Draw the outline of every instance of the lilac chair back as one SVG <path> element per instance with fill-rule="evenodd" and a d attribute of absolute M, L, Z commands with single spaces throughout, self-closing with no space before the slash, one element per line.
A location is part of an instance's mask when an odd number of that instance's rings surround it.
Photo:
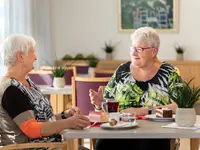
<path fill-rule="evenodd" d="M 31 80 L 37 85 L 52 85 L 53 83 L 53 75 L 51 74 L 45 74 L 41 73 L 43 74 L 37 73 L 29 73 L 28 75 Z"/>
<path fill-rule="evenodd" d="M 88 66 L 76 66 L 77 74 L 88 74 Z"/>
<path fill-rule="evenodd" d="M 101 86 L 106 86 L 109 80 L 109 78 L 85 78 L 88 79 L 84 81 L 82 80 L 78 80 L 82 78 L 80 77 L 75 79 L 75 96 L 76 106 L 79 107 L 84 114 L 87 115 L 89 114 L 89 111 L 94 110 L 94 109 L 91 103 L 89 95 L 89 90 L 92 89 L 96 91 L 98 91 L 98 88 Z M 97 79 L 96 81 L 94 80 Z"/>
<path fill-rule="evenodd" d="M 71 80 L 72 76 L 74 76 L 73 70 L 71 69 L 67 70 L 66 70 L 64 75 L 65 81 L 65 85 L 71 85 L 72 84 Z"/>

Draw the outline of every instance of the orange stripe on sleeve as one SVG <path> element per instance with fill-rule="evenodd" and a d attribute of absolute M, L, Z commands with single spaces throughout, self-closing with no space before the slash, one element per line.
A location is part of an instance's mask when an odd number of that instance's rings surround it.
<path fill-rule="evenodd" d="M 42 138 L 41 133 L 41 125 L 45 122 L 38 122 L 34 119 L 33 119 L 26 121 L 21 124 L 20 127 L 20 128 L 24 134 L 28 136 L 30 138 Z"/>

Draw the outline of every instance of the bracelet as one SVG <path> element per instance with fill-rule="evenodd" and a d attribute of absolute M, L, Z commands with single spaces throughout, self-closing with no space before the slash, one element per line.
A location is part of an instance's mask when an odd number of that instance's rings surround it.
<path fill-rule="evenodd" d="M 102 108 L 101 107 L 97 108 L 96 105 L 93 105 L 93 107 L 97 110 L 102 110 Z"/>

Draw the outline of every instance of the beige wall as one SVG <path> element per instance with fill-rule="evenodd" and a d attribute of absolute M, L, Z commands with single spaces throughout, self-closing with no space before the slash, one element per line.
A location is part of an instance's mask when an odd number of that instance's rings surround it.
<path fill-rule="evenodd" d="M 58 57 L 62 57 L 66 53 L 70 53 L 74 55 L 80 52 L 87 54 L 92 52 L 98 55 L 102 58 L 104 58 L 104 53 L 101 49 L 103 46 L 105 40 L 111 40 L 115 42 L 121 41 L 117 48 L 115 55 L 115 59 L 129 59 L 128 48 L 130 44 L 130 33 L 122 33 L 118 32 L 117 21 L 117 0 L 51 0 L 51 13 L 52 37 L 52 47 L 56 52 Z M 199 39 L 200 32 L 199 28 L 200 26 L 200 12 L 199 8 L 200 4 L 200 0 L 180 0 L 180 32 L 177 34 L 166 34 L 160 33 L 161 39 L 161 48 L 159 54 L 159 58 L 167 60 L 171 60 L 175 59 L 175 52 L 173 48 L 174 41 L 176 41 L 183 45 L 188 49 L 185 54 L 185 59 L 190 60 L 200 60 L 200 37 Z"/>

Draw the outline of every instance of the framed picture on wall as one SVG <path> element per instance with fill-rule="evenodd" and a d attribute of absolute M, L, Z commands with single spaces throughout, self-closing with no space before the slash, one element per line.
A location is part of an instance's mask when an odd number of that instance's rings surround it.
<path fill-rule="evenodd" d="M 119 0 L 119 12 L 118 16 L 119 20 L 119 30 L 123 32 L 126 31 L 131 32 L 140 27 L 147 26 L 153 27 L 155 29 L 162 32 L 178 32 L 179 22 L 179 0 Z"/>

